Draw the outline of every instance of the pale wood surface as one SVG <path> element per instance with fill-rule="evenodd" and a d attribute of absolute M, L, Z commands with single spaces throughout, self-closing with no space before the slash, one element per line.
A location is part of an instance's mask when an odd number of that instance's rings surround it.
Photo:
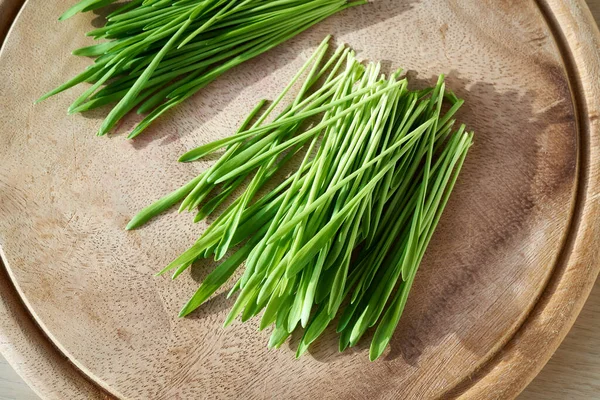
<path fill-rule="evenodd" d="M 0 356 L 0 400 L 31 400 L 38 399 L 38 397 L 29 387 L 17 374 L 12 367 L 8 364 L 4 358 Z"/>
<path fill-rule="evenodd" d="M 541 372 L 519 397 L 520 400 L 595 400 L 600 398 L 600 281 L 598 281 L 575 324 L 562 344 Z"/>
<path fill-rule="evenodd" d="M 564 229 L 564 222 L 560 222 L 565 216 L 562 212 L 562 208 L 566 209 L 565 204 L 568 204 L 569 193 L 571 193 L 570 184 L 570 179 L 567 173 L 567 177 L 563 176 L 560 177 L 561 181 L 551 190 L 543 191 L 544 204 L 548 206 L 548 210 L 536 210 L 532 215 L 527 218 L 528 223 L 533 230 L 541 233 L 543 229 L 546 233 L 547 238 L 541 238 L 526 232 L 521 232 L 519 217 L 513 221 L 508 221 L 511 223 L 510 227 L 516 231 L 520 231 L 518 238 L 523 239 L 533 247 L 537 246 L 538 250 L 533 252 L 531 248 L 521 249 L 516 249 L 518 253 L 515 260 L 504 260 L 494 259 L 494 255 L 490 255 L 492 259 L 492 266 L 510 271 L 516 281 L 511 282 L 513 289 L 510 294 L 509 302 L 498 301 L 491 304 L 478 304 L 487 300 L 484 298 L 478 298 L 476 294 L 469 294 L 467 295 L 448 291 L 451 287 L 444 288 L 444 286 L 438 287 L 447 298 L 442 300 L 452 301 L 447 299 L 448 296 L 459 296 L 451 298 L 455 299 L 466 296 L 471 298 L 472 304 L 468 306 L 476 307 L 465 314 L 459 315 L 463 319 L 468 318 L 470 324 L 476 325 L 486 322 L 477 320 L 481 316 L 477 316 L 476 306 L 483 306 L 488 307 L 487 312 L 496 317 L 490 321 L 499 326 L 479 326 L 479 332 L 476 330 L 471 333 L 474 336 L 468 337 L 463 337 L 458 341 L 454 341 L 454 337 L 439 337 L 434 341 L 430 342 L 427 335 L 418 340 L 423 340 L 428 341 L 425 343 L 417 343 L 411 340 L 418 338 L 404 333 L 400 333 L 399 337 L 405 340 L 402 342 L 406 346 L 406 339 L 412 346 L 408 346 L 417 352 L 421 351 L 423 354 L 411 354 L 405 353 L 401 354 L 400 360 L 394 359 L 389 360 L 387 368 L 394 370 L 394 374 L 389 377 L 387 381 L 395 379 L 408 379 L 408 382 L 414 386 L 410 387 L 402 387 L 403 393 L 412 393 L 410 397 L 415 397 L 419 395 L 434 395 L 436 390 L 449 390 L 448 386 L 448 382 L 453 382 L 457 383 L 461 381 L 460 375 L 451 375 L 457 371 L 452 372 L 452 368 L 472 368 L 485 360 L 487 356 L 485 352 L 480 351 L 487 346 L 485 343 L 479 343 L 490 339 L 490 334 L 492 337 L 492 342 L 496 342 L 501 345 L 504 336 L 510 338 L 511 333 L 514 331 L 514 327 L 506 325 L 506 321 L 512 321 L 515 317 L 519 319 L 527 316 L 528 309 L 533 305 L 532 301 L 536 299 L 536 288 L 541 288 L 540 283 L 545 281 L 548 277 L 547 273 L 542 270 L 535 270 L 535 266 L 527 265 L 523 268 L 523 264 L 532 263 L 536 265 L 546 265 L 557 256 L 555 243 L 560 241 L 561 229 Z M 432 54 L 402 54 L 406 66 L 425 72 L 423 76 L 428 76 L 436 70 L 449 64 L 457 67 L 455 68 L 468 76 L 450 76 L 450 80 L 454 80 L 455 85 L 459 85 L 470 86 L 470 92 L 462 94 L 466 96 L 476 96 L 471 100 L 479 104 L 484 102 L 486 98 L 492 97 L 496 96 L 499 101 L 491 104 L 496 108 L 500 107 L 505 113 L 512 111 L 506 109 L 506 104 L 502 103 L 502 97 L 497 97 L 499 93 L 510 93 L 510 90 L 514 90 L 510 98 L 511 101 L 519 100 L 520 97 L 526 97 L 519 94 L 518 86 L 522 89 L 534 89 L 538 84 L 551 85 L 547 92 L 536 93 L 537 98 L 527 99 L 532 101 L 526 104 L 521 101 L 517 106 L 519 106 L 512 115 L 512 120 L 509 122 L 514 125 L 513 128 L 523 128 L 524 121 L 520 118 L 520 114 L 528 118 L 532 116 L 526 113 L 539 114 L 540 119 L 550 119 L 557 116 L 564 118 L 568 117 L 569 109 L 559 102 L 558 106 L 554 105 L 557 99 L 568 103 L 567 96 L 553 85 L 561 82 L 564 78 L 560 69 L 553 68 L 536 70 L 536 68 L 525 61 L 521 65 L 518 59 L 514 58 L 516 55 L 511 55 L 511 51 L 515 51 L 520 57 L 531 52 L 533 48 L 531 43 L 523 44 L 515 42 L 511 43 L 514 49 L 503 54 L 508 60 L 496 59 L 497 65 L 492 66 L 486 65 L 485 74 L 494 74 L 495 68 L 499 68 L 502 72 L 494 82 L 496 86 L 485 86 L 488 84 L 474 80 L 468 79 L 470 73 L 476 75 L 479 71 L 474 67 L 476 71 L 468 71 L 464 64 L 461 68 L 461 60 L 458 54 L 450 53 L 446 54 L 447 60 L 440 60 L 438 65 L 430 59 Z M 52 319 L 60 315 L 62 310 L 51 309 L 46 308 L 52 304 L 43 304 L 39 301 L 47 301 L 49 297 L 51 299 L 59 292 L 53 291 L 51 282 L 44 281 L 42 288 L 46 292 L 42 293 L 45 297 L 40 298 L 32 292 L 27 290 L 29 283 L 34 284 L 39 275 L 28 275 L 26 270 L 19 270 L 18 265 L 18 261 L 10 264 L 11 271 L 20 283 L 20 289 L 28 300 L 28 305 L 35 312 L 38 320 L 46 330 L 52 334 L 58 335 L 52 338 L 62 346 L 61 350 L 65 351 L 78 363 L 78 367 L 83 369 L 86 373 L 94 379 L 105 384 L 111 389 L 118 393 L 118 390 L 129 391 L 127 396 L 136 397 L 137 394 L 153 397 L 153 388 L 140 388 L 146 392 L 131 392 L 134 388 L 126 382 L 120 382 L 114 374 L 122 365 L 114 365 L 117 359 L 113 359 L 112 368 L 106 369 L 109 366 L 103 365 L 100 358 L 112 356 L 110 351 L 131 355 L 131 353 L 127 353 L 127 349 L 117 342 L 111 344 L 117 347 L 105 353 L 94 352 L 95 358 L 89 358 L 90 354 L 86 356 L 85 352 L 89 350 L 90 343 L 86 346 L 79 348 L 73 338 L 59 327 L 65 326 L 65 329 L 72 328 L 64 325 L 55 325 Z M 447 367 L 441 377 L 443 379 L 437 383 L 437 388 L 435 385 L 431 386 L 432 381 L 440 377 L 438 373 L 421 378 L 421 383 L 426 384 L 429 386 L 418 387 L 419 377 L 412 381 L 413 370 L 410 375 L 404 373 L 419 365 L 420 369 L 425 369 L 429 366 L 435 371 L 436 360 L 444 357 L 443 348 L 450 346 L 454 346 L 454 357 L 458 354 L 463 354 L 457 359 L 453 359 L 453 363 L 449 369 Z M 137 153 L 149 152 L 142 157 L 146 158 L 147 154 L 153 162 L 161 162 L 161 160 L 152 159 L 158 156 L 160 150 L 169 153 L 168 159 L 173 159 L 173 153 L 178 154 L 181 150 L 181 145 L 180 141 L 184 141 L 183 146 L 188 146 L 195 141 L 198 142 L 198 137 L 202 137 L 207 133 L 196 130 L 194 137 L 184 140 L 180 139 L 174 143 L 165 139 L 159 140 L 163 146 L 156 146 L 156 141 L 142 142 L 142 145 L 148 148 Z M 522 23 L 528 27 L 518 34 L 519 39 L 524 35 L 531 35 L 532 42 L 534 42 L 537 47 L 535 51 L 536 56 L 544 59 L 552 65 L 556 60 L 557 54 L 553 48 L 551 43 L 545 42 L 539 43 L 539 34 L 549 36 L 549 33 L 544 31 L 543 25 L 537 26 L 534 20 Z M 572 129 L 568 123 L 559 119 L 551 120 L 552 124 L 548 126 L 544 125 L 543 129 L 544 133 L 548 135 L 548 138 L 552 138 L 551 143 L 545 143 L 544 151 L 552 154 L 554 146 L 560 147 L 566 161 L 568 158 L 569 153 L 564 153 L 564 148 L 569 149 L 569 141 L 560 141 L 561 131 L 563 135 Z M 496 119 L 486 120 L 486 112 L 490 113 L 491 111 L 483 109 L 479 110 L 480 114 L 481 120 L 476 120 L 466 121 L 474 125 L 479 132 L 483 132 L 480 137 L 480 141 L 486 142 L 495 137 L 501 137 L 493 135 L 503 134 L 509 136 L 511 135 L 510 126 L 501 126 L 503 132 L 495 132 L 494 129 L 498 122 Z M 177 296 L 185 297 L 186 291 L 181 289 L 178 294 L 171 293 L 178 290 L 176 286 L 167 282 L 160 282 L 157 284 L 152 284 L 162 297 L 162 307 L 167 307 L 170 313 L 174 313 L 174 311 L 180 304 L 172 302 Z M 558 322 L 567 326 L 570 318 L 574 317 L 577 310 L 576 290 L 585 290 L 587 283 L 578 281 L 576 277 L 571 277 L 572 281 L 572 289 L 575 290 L 575 296 L 572 304 L 561 306 L 555 310 L 557 314 L 566 313 L 562 318 L 557 319 Z M 415 317 L 422 314 L 425 309 L 419 306 L 419 293 L 424 293 L 426 285 L 435 285 L 435 280 L 438 275 L 432 265 L 428 268 L 424 265 L 424 272 L 421 279 L 423 283 L 423 287 L 415 289 L 417 294 L 412 295 L 418 299 L 413 301 L 414 304 L 412 312 Z M 563 171 L 564 176 L 565 167 L 569 164 L 561 164 L 560 159 L 561 152 L 557 152 L 556 155 L 559 159 L 556 165 L 545 165 L 541 167 L 537 164 L 532 167 L 537 169 L 537 173 L 541 174 L 540 179 L 545 182 L 554 180 L 556 172 Z M 453 324 L 448 313 L 452 313 L 452 309 L 441 309 L 431 316 L 435 319 L 431 321 L 424 320 L 417 326 L 409 327 L 411 329 L 425 328 L 424 323 L 439 321 L 443 321 L 447 324 Z M 433 261 L 435 256 L 448 260 L 449 265 L 453 262 L 451 259 L 453 254 L 458 248 L 452 248 L 451 244 L 438 243 L 437 253 L 429 258 Z M 111 208 L 111 218 L 115 218 L 114 212 L 117 213 L 116 217 L 123 219 L 127 216 L 123 214 L 130 212 L 129 207 L 134 208 L 139 205 L 147 202 L 148 193 L 142 197 L 133 200 L 133 204 L 114 211 Z M 259 338 L 255 341 L 256 334 L 252 328 L 250 331 L 244 331 L 241 327 L 237 326 L 239 334 L 245 336 L 244 341 L 252 346 L 256 343 L 256 349 L 261 349 L 263 344 L 264 338 Z M 218 119 L 210 124 L 212 128 L 217 129 L 215 126 L 222 124 L 227 124 L 228 119 L 233 119 L 235 115 L 240 114 L 241 109 L 231 109 L 231 105 L 228 110 L 222 111 Z M 517 358 L 515 364 L 518 372 L 522 372 L 523 380 L 515 379 L 513 387 L 512 391 L 520 390 L 519 386 L 522 381 L 527 381 L 528 375 L 532 373 L 533 369 L 523 365 L 523 362 Z M 562 337 L 564 330 L 554 325 L 557 328 L 557 332 L 553 333 L 544 344 L 548 344 L 547 348 L 539 348 L 534 350 L 546 354 L 552 350 L 552 343 L 558 343 Z M 117 325 L 109 328 L 116 328 L 116 331 L 112 330 L 106 332 L 115 334 L 126 341 L 129 346 L 136 346 L 136 341 L 141 339 L 131 337 L 136 333 L 120 330 Z M 83 132 L 76 132 L 79 134 L 84 135 L 98 122 L 94 120 L 86 121 L 80 118 L 75 121 L 61 119 L 62 123 L 69 124 L 70 129 L 74 129 L 75 124 L 86 124 L 86 129 L 77 128 Z M 106 146 L 115 147 L 124 154 L 130 154 L 131 148 L 127 145 L 117 141 L 123 138 L 116 138 L 115 140 L 100 144 Z M 185 398 L 186 384 L 188 389 L 192 384 L 192 382 L 181 382 L 179 387 L 171 389 L 161 394 L 165 396 L 170 393 L 173 395 L 179 394 Z M 220 335 L 218 324 L 219 319 L 222 318 L 223 310 L 220 309 L 215 312 L 219 318 L 212 317 L 204 319 L 205 323 L 214 324 L 214 328 L 210 329 L 215 331 L 215 334 Z M 475 202 L 474 198 L 478 194 L 471 191 L 467 188 L 463 188 L 456 196 L 460 199 L 455 202 L 468 199 Z M 493 43 L 483 48 L 477 48 L 473 43 L 471 51 L 479 56 L 483 54 L 494 54 L 494 46 Z M 510 74 L 510 68 L 513 63 L 518 63 L 514 68 L 522 67 L 518 75 L 522 80 L 516 80 L 513 82 L 505 80 L 506 76 Z M 261 85 L 261 90 L 269 92 L 281 83 L 279 78 L 275 77 L 273 82 L 268 80 L 264 82 L 264 77 Z M 420 17 L 419 11 L 422 9 L 426 10 L 428 6 L 432 6 L 432 4 L 419 5 L 418 2 L 410 5 L 409 9 L 402 11 L 407 14 L 414 13 Z M 187 344 L 183 337 L 173 337 L 172 339 L 178 344 L 178 348 L 171 347 L 171 350 L 176 350 L 178 354 L 185 353 Z M 195 329 L 197 329 L 198 321 L 196 320 L 181 324 L 182 333 L 185 337 L 186 331 L 198 333 Z M 475 22 L 468 13 L 474 11 L 468 6 L 464 8 L 458 7 L 452 11 L 465 13 L 457 16 L 473 23 Z M 491 37 L 498 34 L 492 30 L 486 32 L 487 26 L 482 26 L 486 23 L 497 23 L 501 22 L 505 25 L 507 21 L 493 21 L 493 17 L 491 21 L 486 21 L 478 28 L 482 30 L 484 36 Z M 441 237 L 452 243 L 452 235 L 456 234 L 452 232 L 451 225 L 447 223 L 445 230 L 442 228 Z M 148 259 L 152 266 L 165 261 L 159 258 L 172 255 L 159 254 L 149 254 Z M 555 317 L 552 312 L 545 313 L 543 309 L 541 312 L 534 311 L 534 317 L 538 319 L 545 318 L 552 322 Z M 490 387 L 484 376 L 480 381 L 476 381 L 474 385 L 482 393 L 486 393 L 486 388 Z M 200 108 L 204 104 L 200 100 L 200 104 L 190 105 L 187 110 L 182 111 L 183 115 L 180 115 L 181 118 L 189 118 L 189 114 L 194 110 Z M 59 112 L 60 107 L 64 107 L 65 101 L 60 100 L 58 106 L 47 106 L 44 112 L 47 116 L 51 114 L 50 109 L 53 112 Z M 95 318 L 100 318 L 100 322 L 109 315 L 104 316 L 102 308 L 98 310 L 96 303 L 92 309 L 86 311 L 94 313 Z M 524 13 L 521 17 L 523 21 L 527 21 L 527 13 L 529 12 L 536 16 L 534 8 L 520 7 L 519 14 Z M 145 250 L 150 253 L 159 251 L 155 248 L 160 246 L 169 241 L 161 238 L 161 241 L 153 244 Z M 301 365 L 300 363 L 294 364 L 308 369 L 319 368 L 319 363 L 312 365 L 310 360 L 303 360 Z M 88 141 L 88 137 L 78 138 L 73 137 L 74 145 L 83 145 L 75 142 L 81 140 L 86 145 L 91 146 L 95 146 L 96 142 Z M 353 37 L 349 33 L 347 41 L 355 45 L 355 47 L 360 47 L 359 43 L 365 43 L 360 40 L 361 36 Z M 327 361 L 328 355 L 317 350 L 313 355 L 317 361 Z M 507 351 L 493 357 L 499 359 L 497 365 L 501 366 L 503 357 L 510 357 L 515 352 Z M 80 31 L 86 22 L 81 20 L 78 26 L 69 28 L 73 34 L 73 37 L 77 37 L 76 33 Z M 532 74 L 536 73 L 540 74 L 537 78 L 540 82 L 531 82 L 523 77 L 527 77 L 528 72 Z M 91 316 L 79 314 L 76 320 L 83 325 L 87 324 L 86 319 Z M 467 258 L 467 260 L 460 260 L 464 263 L 459 265 L 462 269 L 469 268 L 468 253 L 461 256 Z M 93 336 L 94 332 L 79 332 L 79 339 L 83 340 L 87 339 L 96 340 L 102 336 L 94 338 L 89 338 L 81 337 L 81 335 L 91 334 Z M 517 266 L 526 270 L 523 275 L 514 276 L 515 270 Z M 510 368 L 504 368 L 504 374 L 503 376 L 506 380 L 515 378 L 509 375 Z M 454 271 L 450 268 L 445 272 L 448 279 L 452 279 L 453 273 L 458 273 L 458 270 Z M 290 355 L 285 350 L 283 356 L 278 355 L 279 362 L 284 362 Z M 121 356 L 118 361 L 119 362 L 126 364 L 132 361 L 125 356 Z M 142 235 L 142 241 L 151 241 L 151 232 Z M 176 179 L 181 178 L 182 172 L 175 172 L 175 174 L 166 179 Z M 365 387 L 361 389 L 360 385 L 354 387 L 355 393 L 360 393 L 364 394 Z M 460 30 L 451 29 L 447 32 L 452 35 L 460 35 Z M 149 191 L 154 195 L 165 189 L 161 187 Z M 144 268 L 136 272 L 147 274 L 153 268 Z M 508 252 L 516 250 L 510 247 L 502 247 L 501 243 L 502 252 Z M 321 30 L 327 31 L 332 30 L 336 33 L 332 25 L 328 27 L 324 25 Z M 159 342 L 166 332 L 161 332 L 160 329 L 156 337 Z M 554 247 L 549 244 L 544 244 L 544 239 L 553 239 Z M 46 227 L 40 227 L 45 235 L 49 233 L 50 226 Z M 511 41 L 510 32 L 503 37 L 504 42 Z M 490 245 L 489 243 L 479 243 L 476 241 L 470 243 L 477 246 Z M 573 271 L 573 273 L 579 272 L 581 276 L 585 276 L 586 270 L 581 269 L 577 271 Z M 178 323 L 167 317 L 164 322 L 169 324 Z M 489 375 L 493 377 L 495 372 L 500 370 L 494 366 Z M 152 169 L 153 174 L 165 173 L 159 169 Z M 282 55 L 277 53 L 271 56 L 273 61 L 277 61 L 277 57 Z M 71 218 L 76 217 L 74 221 L 75 225 L 81 222 L 77 219 L 82 216 L 71 216 Z M 467 221 L 467 228 L 469 228 L 469 224 L 476 224 L 482 222 L 474 221 Z M 477 97 L 477 91 L 488 96 L 484 98 Z M 135 281 L 138 284 L 145 285 L 144 281 L 141 278 Z M 174 129 L 170 129 L 172 135 L 175 134 L 179 127 L 175 126 Z M 276 388 L 277 382 L 264 383 Z M 526 129 L 539 129 L 539 126 L 531 125 Z M 475 166 L 473 165 L 470 172 L 476 176 Z M 124 268 L 135 268 L 125 263 L 121 265 Z M 187 355 L 182 359 L 173 354 L 175 360 L 182 360 L 186 359 Z M 372 57 L 382 58 L 382 55 L 372 53 Z M 497 162 L 502 164 L 502 160 L 487 160 L 487 162 Z M 141 289 L 128 287 L 127 289 L 133 292 Z M 91 161 L 85 157 L 78 162 L 89 162 Z M 71 62 L 71 59 L 66 58 L 59 61 L 61 62 Z M 134 318 L 134 321 L 141 323 L 146 319 L 140 319 Z M 104 149 L 100 147 L 94 147 L 93 149 L 101 152 Z M 507 397 L 510 397 L 510 389 L 505 388 Z M 319 30 L 314 36 L 322 36 L 323 32 Z M 382 49 L 386 54 L 395 49 Z M 468 53 L 463 52 L 459 55 L 468 58 Z M 517 145 L 526 147 L 526 143 L 522 141 Z M 192 365 L 181 366 L 188 369 L 196 366 Z M 44 79 L 45 84 L 51 85 L 49 79 Z M 77 316 L 77 309 L 71 309 L 67 311 L 74 312 Z M 144 362 L 151 363 L 153 359 L 144 359 Z M 18 79 L 20 71 L 13 71 Z M 60 198 L 60 193 L 58 193 L 58 202 L 66 200 Z M 522 335 L 526 340 L 529 334 L 526 332 Z M 553 105 L 550 110 L 543 110 L 549 105 Z M 113 320 L 110 323 L 118 325 L 119 321 Z M 98 330 L 97 324 L 92 323 L 91 326 Z M 223 340 L 232 340 L 231 337 L 222 337 Z M 109 203 L 115 199 L 103 199 L 104 202 L 108 201 Z M 219 393 L 226 394 L 228 388 L 221 388 L 225 391 Z M 519 27 L 515 19 L 516 26 L 511 27 L 512 30 Z M 483 247 L 479 247 L 473 251 L 482 251 Z M 111 160 L 110 155 L 106 155 L 105 160 Z M 359 352 L 359 357 L 364 357 L 364 352 Z M 152 380 L 158 378 L 154 376 L 149 376 L 148 378 Z M 427 36 L 427 29 L 420 33 Z M 171 249 L 174 255 L 179 249 Z M 136 302 L 134 297 L 126 301 Z M 216 135 L 220 135 L 225 134 L 225 132 L 217 132 Z M 298 52 L 296 48 L 289 52 L 291 53 Z M 34 132 L 33 136 L 40 135 L 40 132 Z M 95 243 L 96 246 L 103 246 L 103 243 Z M 509 5 L 506 10 L 502 11 L 511 12 Z M 81 279 L 81 277 L 72 276 L 70 278 Z M 152 311 L 152 304 L 149 304 L 149 311 Z M 437 328 L 429 326 L 427 329 L 431 330 Z M 302 45 L 301 39 L 295 43 Z M 111 174 L 111 179 L 119 180 Z M 442 10 L 440 19 L 445 16 Z M 162 129 L 168 128 L 168 126 L 163 124 Z M 175 246 L 184 246 L 184 243 L 180 243 Z M 249 100 L 243 97 L 248 95 L 243 95 L 241 100 Z M 193 285 L 193 281 L 191 281 L 187 288 Z M 557 205 L 555 209 L 550 206 L 553 204 Z M 474 276 L 470 276 L 470 280 L 474 279 L 477 280 Z M 491 5 L 482 5 L 482 7 L 491 7 Z M 288 69 L 293 70 L 294 66 L 289 66 Z M 531 162 L 525 156 L 524 161 Z M 389 55 L 390 58 L 395 59 L 394 55 Z M 426 57 L 428 64 L 423 63 Z M 105 301 L 100 298 L 94 301 Z M 461 218 L 458 214 L 453 218 Z M 542 225 L 538 225 L 541 221 L 545 221 Z M 127 307 L 127 303 L 119 305 Z M 348 362 L 356 361 L 356 357 Z M 527 136 L 520 139 L 528 140 Z M 40 289 L 39 281 L 36 288 Z M 196 370 L 198 374 L 203 373 L 199 370 Z M 487 142 L 488 147 L 493 142 Z M 115 234 L 120 235 L 115 228 Z M 98 373 L 103 374 L 101 377 L 97 376 Z M 196 376 L 190 376 L 193 381 Z M 490 285 L 489 278 L 486 286 Z M 460 372 L 470 373 L 469 370 Z M 51 30 L 57 28 L 52 25 Z M 502 196 L 499 192 L 495 196 Z M 518 232 L 511 232 L 512 236 Z M 60 243 L 61 247 L 67 243 Z M 85 282 L 78 283 L 85 286 Z M 463 117 L 468 119 L 468 114 Z M 118 168 L 111 171 L 117 172 Z M 96 206 L 101 206 L 101 204 L 96 203 Z M 113 284 L 118 285 L 118 283 L 113 281 Z M 509 44 L 506 48 L 512 48 Z M 90 139 L 97 141 L 95 137 Z M 50 264 L 50 260 L 44 260 Z M 135 368 L 141 368 L 138 364 Z M 447 34 L 443 31 L 442 36 Z M 176 241 L 182 242 L 181 238 Z M 535 349 L 530 347 L 531 352 Z M 227 355 L 221 354 L 222 358 Z M 142 368 L 138 373 L 145 370 Z M 435 7 L 430 7 L 434 9 L 440 9 Z M 113 158 L 112 161 L 119 162 Z M 516 289 L 515 284 L 520 287 Z M 533 255 L 527 252 L 532 251 Z M 97 284 L 94 281 L 89 283 Z M 420 57 L 424 57 L 422 62 Z M 140 246 L 136 242 L 135 246 Z M 125 279 L 133 278 L 130 276 Z M 320 387 L 317 383 L 316 388 Z M 139 385 L 136 389 L 140 390 Z M 471 396 L 473 399 L 478 397 Z M 339 37 L 344 34 L 338 34 Z M 493 113 L 488 115 L 492 117 Z M 493 295 L 488 292 L 487 295 Z M 138 350 L 144 351 L 144 348 Z M 254 350 L 258 352 L 263 350 Z M 27 371 L 24 372 L 27 377 Z M 66 280 L 63 284 L 68 283 Z M 373 53 L 377 53 L 376 49 Z M 507 64 L 503 64 L 506 60 Z M 554 87 L 556 91 L 552 91 Z M 27 129 L 31 129 L 28 125 Z M 554 159 L 557 157 L 549 157 Z M 521 206 L 517 203 L 517 207 Z M 166 229 L 163 225 L 162 229 Z M 158 256 L 159 260 L 155 260 Z M 480 336 L 484 333 L 484 337 Z M 124 339 L 121 335 L 125 335 Z M 136 162 L 141 162 L 141 159 Z M 137 193 L 136 196 L 141 196 Z M 566 273 L 569 273 L 568 268 Z M 426 289 L 431 291 L 431 288 Z M 422 305 L 427 307 L 427 304 Z M 380 370 L 379 373 L 384 373 Z M 478 384 L 483 381 L 483 384 Z M 211 96 L 209 94 L 204 96 Z M 65 154 L 67 154 L 66 147 Z M 410 313 L 412 311 L 406 310 Z M 155 176 L 152 180 L 156 179 Z M 493 393 L 492 391 L 487 393 Z M 522 154 L 527 155 L 527 153 Z"/>

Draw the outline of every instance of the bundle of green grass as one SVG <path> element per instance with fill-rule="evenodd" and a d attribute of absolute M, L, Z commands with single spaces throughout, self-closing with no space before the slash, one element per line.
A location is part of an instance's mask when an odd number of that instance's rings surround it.
<path fill-rule="evenodd" d="M 412 92 L 398 71 L 387 77 L 381 74 L 379 64 L 362 65 L 348 48 L 341 46 L 328 58 L 328 37 L 276 100 L 262 113 L 265 103 L 260 101 L 235 135 L 203 145 L 183 155 L 180 161 L 194 161 L 220 149 L 225 149 L 220 159 L 189 183 L 140 212 L 128 225 L 128 229 L 136 228 L 161 212 L 181 201 L 180 210 L 196 211 L 196 222 L 224 208 L 195 244 L 160 272 L 174 271 L 173 279 L 197 261 L 209 257 L 224 261 L 209 274 L 179 314 L 185 316 L 201 305 L 242 268 L 229 295 L 240 292 L 224 324 L 228 325 L 239 315 L 243 322 L 261 313 L 260 329 L 274 325 L 268 347 L 279 347 L 296 328 L 305 328 L 296 356 L 302 355 L 335 318 L 340 336 L 340 351 L 356 344 L 369 328 L 375 329 L 370 350 L 370 359 L 375 361 L 384 352 L 399 321 L 420 263 L 457 179 L 473 137 L 462 125 L 455 131 L 453 116 L 464 102 L 445 89 L 443 75 L 435 87 Z M 296 160 L 297 168 L 277 181 L 272 181 L 289 167 L 290 160 Z M 299 91 L 285 107 L 282 101 L 299 84 Z M 246 190 L 234 200 L 228 198 L 243 183 Z M 277 116 L 270 116 L 277 107 L 283 109 Z M 275 188 L 262 195 L 267 184 Z"/>
<path fill-rule="evenodd" d="M 105 26 L 91 31 L 86 35 L 108 41 L 73 51 L 74 55 L 96 57 L 94 64 L 72 79 L 41 97 L 38 102 L 86 81 L 91 84 L 69 107 L 68 113 L 84 112 L 104 105 L 116 103 L 99 129 L 98 135 L 105 135 L 129 112 L 137 108 L 138 114 L 148 114 L 129 134 L 129 138 L 135 137 L 166 111 L 187 99 L 228 70 L 282 43 L 329 16 L 347 8 L 366 3 L 366 0 L 132 0 L 109 14 Z M 66 19 L 80 12 L 90 11 L 115 3 L 117 0 L 82 0 L 63 14 L 59 19 Z"/>

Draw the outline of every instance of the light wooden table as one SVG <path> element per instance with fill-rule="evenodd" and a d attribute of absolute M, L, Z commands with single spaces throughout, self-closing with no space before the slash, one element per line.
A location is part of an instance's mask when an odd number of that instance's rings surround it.
<path fill-rule="evenodd" d="M 596 284 L 582 312 L 578 318 L 573 328 L 554 355 L 538 376 L 520 396 L 518 400 L 593 400 L 600 399 L 600 279 Z M 0 400 L 34 400 L 39 399 L 33 392 L 21 379 L 0 355 Z M 600 0 L 587 0 L 596 20 L 600 24 Z"/>

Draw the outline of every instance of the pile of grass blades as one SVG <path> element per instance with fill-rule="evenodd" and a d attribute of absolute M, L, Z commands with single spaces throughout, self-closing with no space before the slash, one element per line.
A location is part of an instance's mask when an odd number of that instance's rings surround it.
<path fill-rule="evenodd" d="M 399 321 L 420 263 L 457 179 L 473 137 L 462 125 L 455 131 L 453 117 L 464 102 L 446 90 L 443 75 L 434 87 L 417 91 L 409 91 L 407 79 L 398 70 L 386 78 L 377 63 L 361 64 L 347 47 L 341 46 L 327 59 L 329 38 L 326 38 L 277 99 L 259 116 L 265 105 L 264 100 L 254 109 L 235 135 L 203 145 L 184 154 L 180 161 L 194 161 L 224 147 L 224 153 L 212 166 L 184 186 L 143 210 L 129 222 L 128 229 L 136 228 L 161 212 L 181 201 L 180 210 L 197 210 L 195 222 L 213 213 L 243 182 L 247 184 L 244 192 L 232 201 L 193 245 L 159 273 L 174 271 L 174 279 L 197 260 L 210 257 L 220 260 L 231 250 L 236 250 L 208 275 L 180 313 L 182 317 L 196 309 L 230 279 L 241 265 L 245 264 L 243 272 L 229 294 L 240 292 L 225 322 L 226 327 L 239 315 L 243 322 L 262 312 L 260 330 L 274 324 L 268 347 L 279 347 L 299 325 L 305 330 L 296 355 L 302 355 L 336 317 L 341 351 L 356 344 L 369 328 L 375 328 L 369 358 L 374 361 L 383 353 Z M 293 158 L 300 156 L 304 155 L 298 167 L 266 195 L 257 196 L 265 184 Z M 268 118 L 290 90 L 304 76 L 297 96 L 267 123 Z"/>
<path fill-rule="evenodd" d="M 68 110 L 70 114 L 86 111 L 109 104 L 116 103 L 100 127 L 97 135 L 106 135 L 128 113 L 137 107 L 137 113 L 148 115 L 128 134 L 129 139 L 137 136 L 162 114 L 187 99 L 228 70 L 271 49 L 331 15 L 350 7 L 366 3 L 364 0 L 133 0 L 108 15 L 106 25 L 86 33 L 96 39 L 106 39 L 106 42 L 75 50 L 73 55 L 96 57 L 94 64 L 72 79 L 41 97 L 38 102 L 83 82 L 93 84 L 72 103 Z M 59 19 L 65 19 L 79 12 L 88 11 L 107 6 L 117 0 L 83 0 L 70 9 Z"/>

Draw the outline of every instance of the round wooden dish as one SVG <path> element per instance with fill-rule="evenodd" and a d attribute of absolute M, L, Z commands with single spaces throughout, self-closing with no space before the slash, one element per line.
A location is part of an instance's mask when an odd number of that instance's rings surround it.
<path fill-rule="evenodd" d="M 88 13 L 59 24 L 55 19 L 73 0 L 28 0 L 6 37 L 0 55 L 0 241 L 3 265 L 0 272 L 0 351 L 42 397 L 51 399 L 100 398 L 172 399 L 223 398 L 513 398 L 537 374 L 567 333 L 587 297 L 599 270 L 600 204 L 600 57 L 600 36 L 583 0 L 493 1 L 469 0 L 380 0 L 339 14 L 278 48 L 226 74 L 132 142 L 119 133 L 102 139 L 93 135 L 106 111 L 69 117 L 64 112 L 79 92 L 75 89 L 34 107 L 33 100 L 88 65 L 90 60 L 69 56 L 69 51 L 90 42 L 83 34 L 99 17 Z M 256 332 L 256 323 L 236 324 L 225 330 L 220 326 L 230 304 L 221 294 L 188 319 L 177 319 L 177 312 L 210 266 L 199 266 L 175 282 L 152 275 L 192 243 L 205 226 L 191 224 L 189 215 L 171 212 L 134 233 L 122 229 L 138 209 L 196 175 L 206 164 L 177 164 L 177 156 L 198 144 L 229 134 L 260 97 L 272 98 L 328 32 L 355 48 L 360 56 L 407 68 L 416 85 L 431 81 L 436 74 L 447 73 L 449 86 L 467 101 L 459 118 L 476 131 L 476 140 L 459 183 L 420 270 L 404 316 L 387 353 L 378 362 L 368 362 L 368 337 L 356 350 L 338 354 L 336 333 L 328 332 L 301 360 L 294 360 L 295 340 L 278 351 L 266 351 L 267 333 Z M 0 39 L 4 36 L 23 0 L 0 0 Z"/>

